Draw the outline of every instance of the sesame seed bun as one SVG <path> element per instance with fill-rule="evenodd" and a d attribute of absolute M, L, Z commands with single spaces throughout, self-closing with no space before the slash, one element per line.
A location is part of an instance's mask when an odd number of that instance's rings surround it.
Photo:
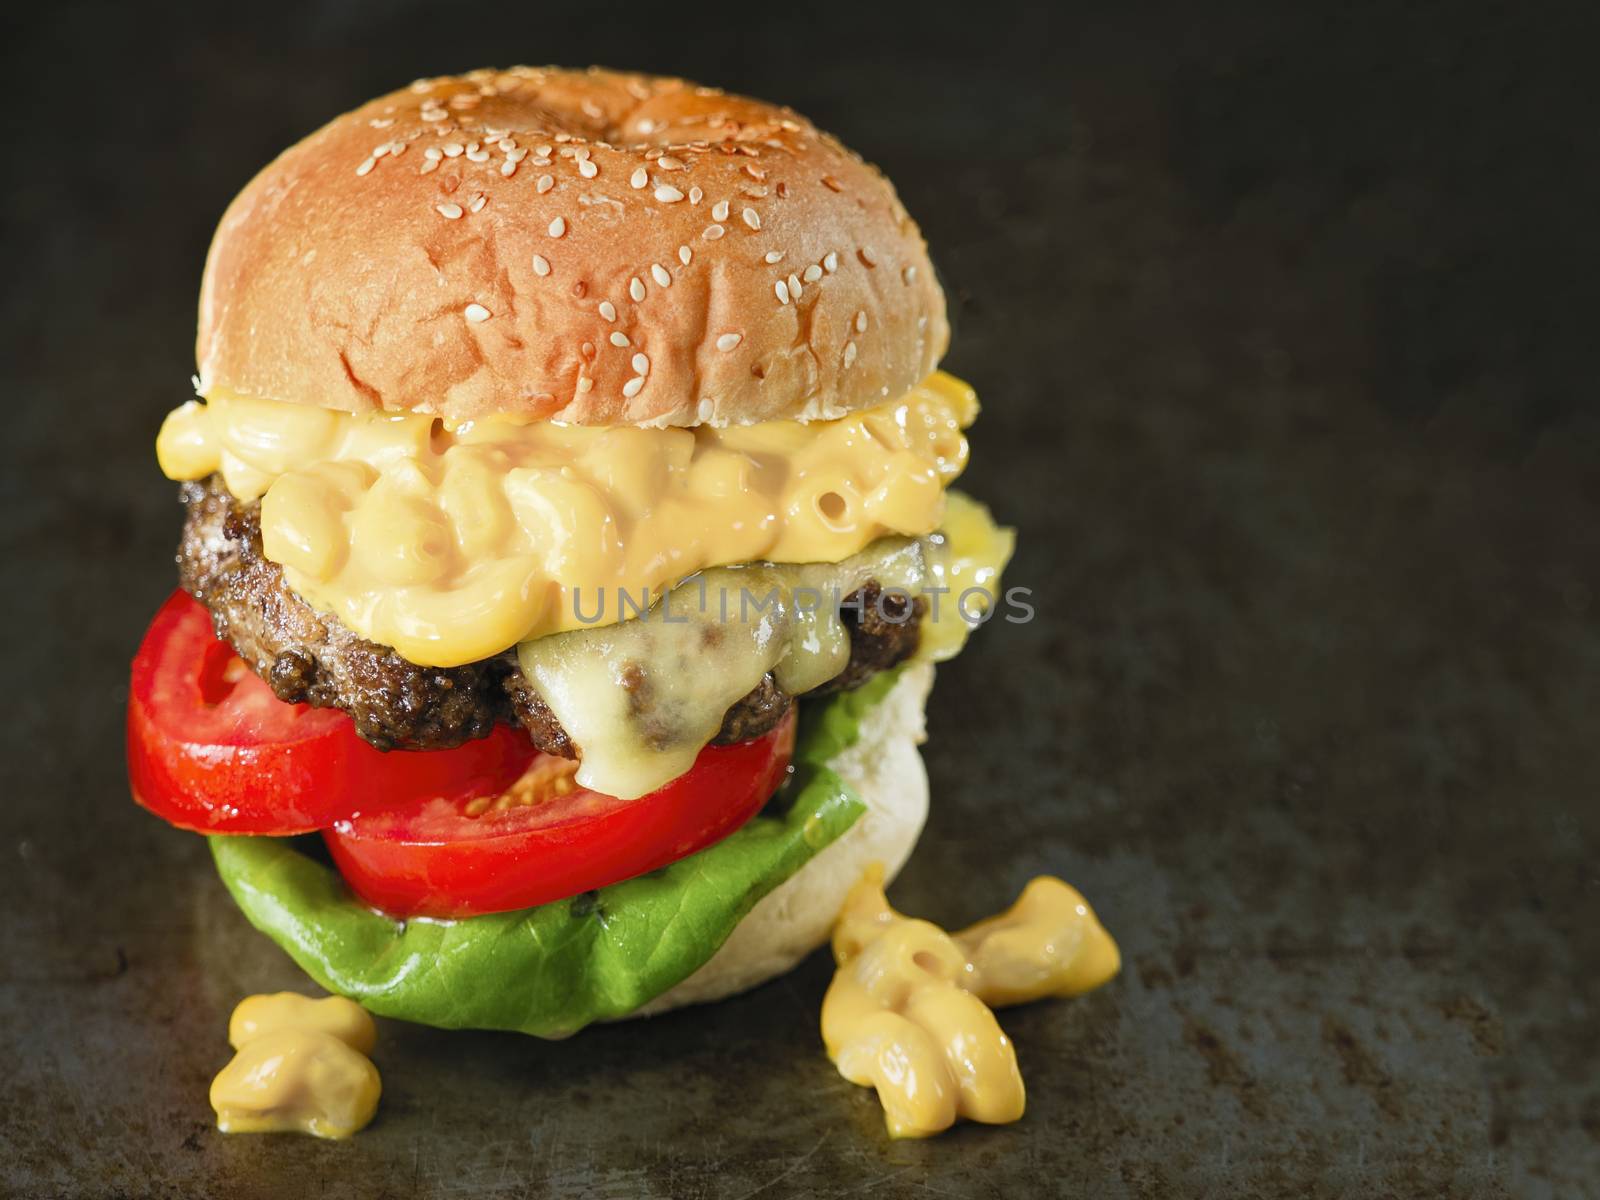
<path fill-rule="evenodd" d="M 667 78 L 600 71 L 515 68 L 417 82 L 336 119 L 267 166 L 230 205 L 213 241 L 202 285 L 197 352 L 201 393 L 271 398 L 349 411 L 418 411 L 460 421 L 498 412 L 591 425 L 729 424 L 832 417 L 904 392 L 934 369 L 949 340 L 944 301 L 919 231 L 883 175 L 789 110 Z"/>

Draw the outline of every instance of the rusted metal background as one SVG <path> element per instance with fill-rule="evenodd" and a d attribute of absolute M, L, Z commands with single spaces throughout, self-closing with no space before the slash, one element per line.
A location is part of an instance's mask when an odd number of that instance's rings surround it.
<path fill-rule="evenodd" d="M 747 1196 L 751 1195 L 1578 1196 L 1600 1188 L 1599 874 L 1600 484 L 1594 384 L 1596 173 L 1581 21 L 1541 9 L 1391 6 L 1332 19 L 1297 5 L 1130 16 L 1120 6 L 790 10 L 345 4 L 40 9 L 5 37 L 4 342 L 5 783 L 0 805 L 0 1193 L 17 1196 Z M 817 1044 L 824 960 L 734 1002 L 551 1043 L 384 1025 L 381 1119 L 349 1144 L 216 1135 L 204 1097 L 236 999 L 301 977 L 231 909 L 198 839 L 168 830 L 128 803 L 119 748 L 125 666 L 147 617 L 170 586 L 179 511 L 151 456 L 158 419 L 187 392 L 196 284 L 210 230 L 232 192 L 276 150 L 350 104 L 423 73 L 524 59 L 669 69 L 792 102 L 888 169 L 935 247 L 957 318 L 951 365 L 985 401 L 967 484 L 1022 533 L 1011 582 L 1035 589 L 1036 621 L 990 628 L 941 677 L 931 711 L 932 821 L 895 897 L 906 910 L 957 923 L 997 909 L 1035 872 L 1056 871 L 1084 889 L 1126 949 L 1125 975 L 1094 997 L 1006 1013 L 1031 1091 L 1025 1121 L 920 1144 L 887 1142 L 872 1097 L 838 1079 Z"/>

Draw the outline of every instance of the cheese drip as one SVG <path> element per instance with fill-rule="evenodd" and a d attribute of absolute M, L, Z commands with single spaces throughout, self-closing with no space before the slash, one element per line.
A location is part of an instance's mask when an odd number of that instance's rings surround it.
<path fill-rule="evenodd" d="M 619 589 L 658 595 L 667 585 L 703 568 L 749 562 L 838 563 L 888 535 L 926 536 L 941 522 L 945 488 L 964 468 L 969 450 L 963 431 L 976 416 L 976 395 L 961 381 L 937 372 L 907 395 L 837 420 L 694 428 L 578 427 L 490 418 L 453 426 L 422 413 L 345 413 L 309 405 L 223 395 L 185 404 L 168 416 L 156 444 L 161 468 L 172 479 L 195 480 L 219 472 L 232 495 L 246 502 L 260 497 L 263 549 L 299 595 L 349 628 L 423 666 L 452 666 L 488 657 L 529 639 L 584 626 L 576 602 Z"/>
<path fill-rule="evenodd" d="M 783 690 L 797 696 L 833 679 L 849 661 L 850 641 L 841 605 L 871 579 L 883 589 L 873 603 L 884 619 L 913 619 L 904 599 L 922 596 L 927 606 L 919 636 L 919 657 L 938 661 L 955 653 L 971 629 L 962 611 L 974 617 L 996 599 L 999 573 L 1011 551 L 1011 530 L 996 528 L 984 507 L 956 492 L 949 494 L 952 529 L 919 539 L 885 538 L 839 563 L 756 564 L 707 570 L 673 588 L 654 606 L 621 622 L 546 636 L 518 645 L 520 669 L 561 723 L 580 753 L 576 781 L 594 791 L 626 798 L 644 795 L 684 773 L 717 732 L 728 709 L 772 672 Z M 607 605 L 637 613 L 644 603 L 608 593 L 582 600 L 590 614 Z M 989 601 L 972 594 L 961 604 L 962 590 L 984 588 Z"/>

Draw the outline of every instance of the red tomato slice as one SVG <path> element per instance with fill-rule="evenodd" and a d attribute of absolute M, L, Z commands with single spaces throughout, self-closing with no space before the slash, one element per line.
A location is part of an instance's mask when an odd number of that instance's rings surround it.
<path fill-rule="evenodd" d="M 731 746 L 706 746 L 689 771 L 657 791 L 635 800 L 621 800 L 574 786 L 575 764 L 543 754 L 504 796 L 491 801 L 430 800 L 401 809 L 390 807 L 338 822 L 324 835 L 334 859 L 352 889 L 369 904 L 397 916 L 456 917 L 532 907 L 618 882 L 669 864 L 726 837 L 756 814 L 783 781 L 795 743 L 794 713 L 763 737 Z"/>
<path fill-rule="evenodd" d="M 350 718 L 338 710 L 283 703 L 213 632 L 204 606 L 178 590 L 159 609 L 133 662 L 127 720 L 127 753 L 134 799 L 177 827 L 210 833 L 289 835 L 323 829 L 366 804 L 410 804 L 441 796 L 455 800 L 501 794 L 539 754 L 522 731 L 499 725 L 490 736 L 453 749 L 419 752 L 379 751 L 360 738 Z"/>

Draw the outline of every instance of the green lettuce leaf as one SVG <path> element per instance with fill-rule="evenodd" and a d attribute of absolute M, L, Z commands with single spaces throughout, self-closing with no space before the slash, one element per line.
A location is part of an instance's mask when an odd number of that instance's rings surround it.
<path fill-rule="evenodd" d="M 849 828 L 865 809 L 861 801 L 827 763 L 859 737 L 861 717 L 892 688 L 897 672 L 884 672 L 859 689 L 803 706 L 791 782 L 766 811 L 721 842 L 658 871 L 572 898 L 525 910 L 450 921 L 391 919 L 366 907 L 348 891 L 337 872 L 274 837 L 212 836 L 209 841 L 222 881 L 252 924 L 280 945 L 311 977 L 331 992 L 354 998 L 376 1014 L 442 1027 L 514 1030 L 550 1039 L 570 1035 L 593 1021 L 623 1017 L 681 981 L 707 962 L 756 903 Z"/>

